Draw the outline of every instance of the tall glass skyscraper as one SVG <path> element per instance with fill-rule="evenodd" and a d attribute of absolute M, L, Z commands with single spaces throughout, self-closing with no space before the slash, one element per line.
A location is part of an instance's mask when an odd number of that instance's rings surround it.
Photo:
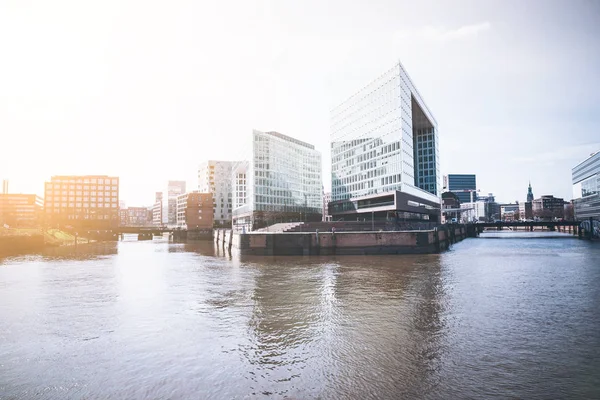
<path fill-rule="evenodd" d="M 334 219 L 354 219 L 358 214 L 373 213 L 378 219 L 393 216 L 397 218 L 439 221 L 440 214 L 441 177 L 440 172 L 437 122 L 400 62 L 331 111 L 332 200 L 330 211 Z"/>
<path fill-rule="evenodd" d="M 248 230 L 260 228 L 273 223 L 291 221 L 321 221 L 322 195 L 321 155 L 312 145 L 277 132 L 262 132 L 254 130 L 252 135 L 251 154 L 248 161 L 241 162 L 234 166 L 232 172 L 232 185 L 234 192 L 233 226 L 239 230 L 243 226 Z"/>

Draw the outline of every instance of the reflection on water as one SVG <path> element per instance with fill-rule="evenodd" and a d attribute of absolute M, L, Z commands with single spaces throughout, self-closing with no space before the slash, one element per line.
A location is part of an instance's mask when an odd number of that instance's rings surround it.
<path fill-rule="evenodd" d="M 451 251 L 440 255 L 376 257 L 239 257 L 209 243 L 174 244 L 163 241 L 105 243 L 49 250 L 41 254 L 0 259 L 0 397 L 19 398 L 365 398 L 600 398 L 600 245 L 578 240 L 516 239 L 495 240 L 473 239 L 456 244 Z"/>

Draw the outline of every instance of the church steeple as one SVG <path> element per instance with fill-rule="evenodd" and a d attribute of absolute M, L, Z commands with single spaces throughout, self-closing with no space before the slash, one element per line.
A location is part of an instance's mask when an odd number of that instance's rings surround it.
<path fill-rule="evenodd" d="M 534 200 L 534 196 L 532 191 L 531 182 L 529 181 L 528 191 L 527 196 L 527 202 L 532 202 Z"/>

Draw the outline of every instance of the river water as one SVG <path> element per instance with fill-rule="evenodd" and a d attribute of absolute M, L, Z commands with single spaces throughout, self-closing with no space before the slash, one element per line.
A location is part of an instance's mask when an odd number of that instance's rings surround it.
<path fill-rule="evenodd" d="M 600 398 L 600 244 L 574 239 L 484 234 L 482 238 L 465 240 L 441 255 L 258 258 L 224 254 L 210 243 L 190 244 L 127 241 L 57 249 L 40 254 L 0 259 L 0 399 L 243 399 L 247 398 L 398 399 L 596 399 Z"/>

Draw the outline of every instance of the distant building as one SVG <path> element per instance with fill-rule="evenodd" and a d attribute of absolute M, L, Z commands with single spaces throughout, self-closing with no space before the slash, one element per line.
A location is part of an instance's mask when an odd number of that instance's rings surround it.
<path fill-rule="evenodd" d="M 152 217 L 149 218 L 148 207 L 130 207 L 128 208 L 120 209 L 119 212 L 120 218 L 120 222 L 121 226 L 148 226 L 152 225 Z"/>
<path fill-rule="evenodd" d="M 442 223 L 445 223 L 454 219 L 458 222 L 461 212 L 459 211 L 460 207 L 460 201 L 455 193 L 449 192 L 443 192 L 442 195 Z"/>
<path fill-rule="evenodd" d="M 212 193 L 214 205 L 214 221 L 219 225 L 229 226 L 231 224 L 233 201 L 232 174 L 232 168 L 240 162 L 233 161 L 226 161 L 208 160 L 200 164 L 198 171 L 198 191 L 204 193 Z"/>
<path fill-rule="evenodd" d="M 351 96 L 331 111 L 331 129 L 332 201 L 328 207 L 333 219 L 357 220 L 365 218 L 434 221 L 438 222 L 441 217 L 441 198 L 442 184 L 440 171 L 439 142 L 437 122 L 400 62 Z"/>
<path fill-rule="evenodd" d="M 576 220 L 584 220 L 591 217 L 600 220 L 600 151 L 593 154 L 572 169 L 573 196 L 574 202 L 574 215 Z"/>
<path fill-rule="evenodd" d="M 233 212 L 233 225 L 236 230 L 250 230 L 260 228 L 276 222 L 293 221 L 322 221 L 322 200 L 321 155 L 312 145 L 277 132 L 264 132 L 253 130 L 250 160 L 236 164 L 232 170 L 231 180 L 236 184 L 236 193 Z M 245 198 L 237 193 L 246 193 Z"/>
<path fill-rule="evenodd" d="M 458 197 L 461 203 L 466 203 L 477 200 L 476 185 L 476 174 L 448 174 L 448 186 L 447 190 L 456 194 Z M 473 191 L 472 196 L 470 192 L 466 191 L 467 190 Z"/>
<path fill-rule="evenodd" d="M 332 197 L 331 196 L 331 192 L 324 192 L 323 195 L 322 217 L 322 221 L 329 221 L 331 220 L 331 216 L 329 213 L 328 207 Z"/>
<path fill-rule="evenodd" d="M 461 203 L 459 207 L 466 210 L 462 214 L 463 220 L 464 222 L 483 221 L 487 221 L 486 210 L 486 203 L 482 201 L 475 201 L 473 202 Z"/>
<path fill-rule="evenodd" d="M 168 203 L 160 199 L 153 204 L 152 211 L 152 225 L 157 226 L 166 226 L 168 223 Z"/>
<path fill-rule="evenodd" d="M 533 213 L 532 202 L 526 201 L 528 202 L 525 202 L 519 203 L 519 218 L 523 220 L 526 220 L 533 219 Z"/>
<path fill-rule="evenodd" d="M 519 204 L 517 203 L 512 204 L 508 203 L 510 204 L 500 204 L 500 216 L 501 220 L 508 221 L 513 221 L 516 219 L 516 215 L 519 213 Z"/>
<path fill-rule="evenodd" d="M 121 208 L 120 206 L 119 211 L 119 226 L 127 226 L 127 209 L 125 208 Z"/>
<path fill-rule="evenodd" d="M 53 176 L 50 182 L 45 182 L 44 210 L 45 224 L 52 227 L 59 226 L 68 226 L 85 229 L 108 229 L 117 227 L 119 223 L 119 178 L 102 175 L 87 175 L 85 176 Z"/>
<path fill-rule="evenodd" d="M 537 199 L 533 200 L 532 204 L 532 208 L 533 216 L 543 219 L 564 218 L 564 207 L 565 201 L 561 198 L 557 198 L 551 195 L 544 195 Z"/>
<path fill-rule="evenodd" d="M 186 181 L 168 181 L 167 190 L 167 226 L 175 226 L 177 223 L 177 197 L 181 194 L 186 192 Z M 164 207 L 164 197 L 163 199 L 163 209 Z"/>
<path fill-rule="evenodd" d="M 481 202 L 484 203 L 485 213 L 485 218 L 481 219 L 483 215 L 480 214 L 480 220 L 492 221 L 497 220 L 501 218 L 501 214 L 500 205 L 495 201 L 495 197 L 492 193 L 488 193 L 488 195 L 477 195 L 477 202 Z"/>
<path fill-rule="evenodd" d="M 214 220 L 213 217 L 213 200 L 212 193 L 207 193 L 191 192 L 189 193 L 182 194 L 177 197 L 177 226 L 191 230 L 196 229 L 205 230 L 212 229 Z"/>
<path fill-rule="evenodd" d="M 43 222 L 43 202 L 42 198 L 34 194 L 16 194 L 2 193 L 0 196 L 0 227 L 4 225 L 11 227 L 27 227 L 31 228 L 41 226 Z M 9 190 L 6 187 L 6 192 Z"/>

